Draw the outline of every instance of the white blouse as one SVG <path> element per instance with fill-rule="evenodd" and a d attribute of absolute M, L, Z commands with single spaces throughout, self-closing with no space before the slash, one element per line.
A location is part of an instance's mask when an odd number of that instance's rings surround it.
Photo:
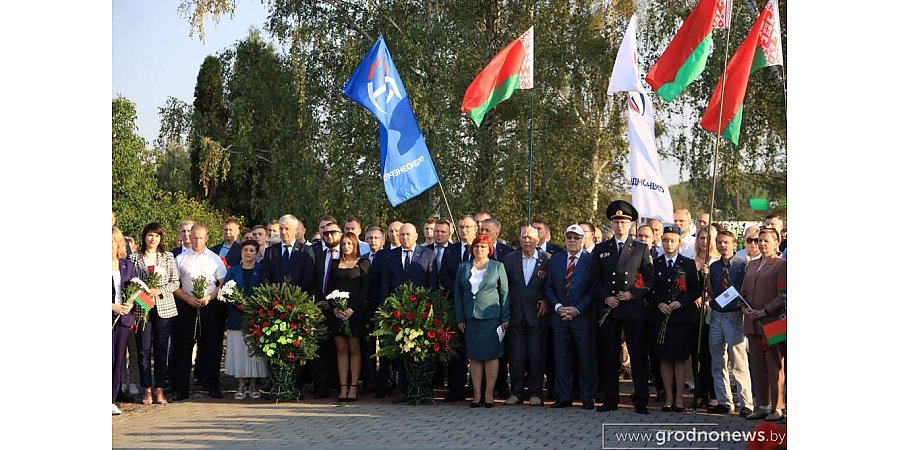
<path fill-rule="evenodd" d="M 484 276 L 486 269 L 477 269 L 473 267 L 471 271 L 471 275 L 469 280 L 472 287 L 472 293 L 473 295 L 477 294 L 479 288 Z"/>
<path fill-rule="evenodd" d="M 115 289 L 115 303 L 121 305 L 123 301 L 123 293 L 121 290 L 121 275 L 119 270 L 113 270 L 112 273 L 113 284 Z"/>

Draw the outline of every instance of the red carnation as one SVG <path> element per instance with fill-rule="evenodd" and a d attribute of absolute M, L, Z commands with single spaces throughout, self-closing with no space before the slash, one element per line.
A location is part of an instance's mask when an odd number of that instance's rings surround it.
<path fill-rule="evenodd" d="M 441 326 L 440 320 L 438 319 L 434 319 L 433 322 L 433 326 L 437 327 Z"/>
<path fill-rule="evenodd" d="M 433 330 L 428 330 L 426 333 L 427 338 L 430 339 L 434 339 L 436 336 L 436 332 Z"/>
<path fill-rule="evenodd" d="M 293 345 L 299 347 L 301 344 L 302 343 L 300 339 L 298 339 L 293 342 Z"/>
<path fill-rule="evenodd" d="M 257 311 L 258 314 L 261 315 L 265 313 L 265 310 L 263 308 L 259 308 Z"/>
<path fill-rule="evenodd" d="M 431 309 L 432 307 L 432 303 L 429 302 L 425 304 L 425 305 L 427 309 Z"/>
<path fill-rule="evenodd" d="M 292 330 L 296 330 L 298 326 L 297 323 L 292 323 L 291 322 L 290 327 Z"/>
<path fill-rule="evenodd" d="M 279 302 L 276 298 L 273 302 L 273 307 L 277 307 L 279 306 Z"/>
<path fill-rule="evenodd" d="M 412 295 L 409 297 L 409 301 L 412 303 L 416 302 L 417 300 L 417 296 L 413 295 Z"/>
<path fill-rule="evenodd" d="M 446 334 L 440 334 L 438 338 L 439 342 L 447 342 L 449 339 Z"/>
<path fill-rule="evenodd" d="M 295 357 L 294 353 L 288 353 L 287 358 L 294 361 Z"/>
<path fill-rule="evenodd" d="M 685 279 L 680 278 L 676 278 L 675 282 L 680 292 L 686 292 L 687 288 Z"/>
<path fill-rule="evenodd" d="M 393 317 L 396 319 L 399 319 L 401 316 L 401 312 L 399 310 L 395 310 L 393 313 Z"/>
<path fill-rule="evenodd" d="M 427 319 L 428 315 L 428 311 L 423 311 L 421 314 L 423 319 Z"/>
<path fill-rule="evenodd" d="M 644 283 L 642 274 L 638 273 L 635 276 L 634 287 L 637 288 L 642 288 L 644 287 Z"/>
<path fill-rule="evenodd" d="M 439 343 L 435 343 L 433 346 L 433 351 L 436 351 L 434 352 L 440 351 L 441 347 Z"/>
<path fill-rule="evenodd" d="M 153 274 L 155 271 L 155 266 L 149 266 L 147 267 L 148 273 Z"/>
<path fill-rule="evenodd" d="M 414 314 L 411 312 L 406 314 L 405 319 L 408 321 L 412 321 L 414 318 Z"/>
<path fill-rule="evenodd" d="M 273 317 L 275 312 L 270 310 L 266 312 L 267 316 L 269 317 Z"/>
<path fill-rule="evenodd" d="M 392 330 L 395 334 L 399 333 L 401 329 L 399 326 L 399 325 L 394 324 L 396 325 L 393 325 Z"/>
<path fill-rule="evenodd" d="M 264 321 L 261 325 L 262 328 L 267 328 L 269 326 L 269 322 L 268 321 Z"/>
<path fill-rule="evenodd" d="M 286 311 L 293 311 L 294 308 L 293 305 L 287 305 L 286 309 L 288 310 Z"/>

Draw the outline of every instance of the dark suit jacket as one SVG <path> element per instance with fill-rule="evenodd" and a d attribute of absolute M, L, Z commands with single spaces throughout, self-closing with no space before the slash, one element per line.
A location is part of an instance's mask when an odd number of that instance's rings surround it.
<path fill-rule="evenodd" d="M 655 273 L 655 283 L 650 293 L 651 313 L 651 318 L 658 323 L 662 322 L 665 315 L 659 310 L 659 304 L 672 302 L 673 296 L 682 306 L 671 313 L 668 323 L 678 323 L 693 324 L 697 322 L 699 312 L 694 302 L 701 294 L 702 290 L 695 261 L 679 254 L 676 257 L 673 269 L 669 269 L 665 255 L 656 258 L 653 262 Z M 679 293 L 674 281 L 683 273 L 687 290 Z"/>
<path fill-rule="evenodd" d="M 461 255 L 463 245 L 460 241 L 449 246 L 444 251 L 443 258 L 441 264 L 441 268 L 438 274 L 439 286 L 447 291 L 451 309 L 453 308 L 455 283 L 458 266 L 463 259 Z"/>
<path fill-rule="evenodd" d="M 521 249 L 513 251 L 507 255 L 504 260 L 509 286 L 510 310 L 510 326 L 525 326 L 536 327 L 547 324 L 547 315 L 538 318 L 537 311 L 537 302 L 546 298 L 545 288 L 551 257 L 548 253 L 536 249 L 537 259 L 534 270 L 527 286 L 525 282 L 525 276 L 522 265 L 523 252 Z M 553 305 L 549 305 L 551 309 Z"/>
<path fill-rule="evenodd" d="M 505 261 L 506 255 L 513 251 L 512 247 L 502 243 L 497 242 L 494 250 L 494 254 L 489 258 L 501 262 L 501 263 Z"/>
<path fill-rule="evenodd" d="M 121 279 L 121 283 L 120 287 L 122 294 L 124 300 L 127 285 L 131 282 L 129 281 L 137 275 L 133 263 L 128 259 L 119 259 L 119 271 Z M 135 324 L 134 311 L 134 307 L 128 314 L 121 316 L 117 324 L 119 326 L 129 327 Z M 116 292 L 115 285 L 112 283 L 112 303 L 115 303 Z M 112 320 L 115 321 L 116 314 L 112 313 Z"/>
<path fill-rule="evenodd" d="M 240 265 L 241 261 L 241 251 L 242 245 L 239 241 L 235 241 L 227 253 L 225 257 L 225 261 L 228 269 L 232 266 Z M 224 241 L 209 249 L 218 255 L 224 243 Z"/>
<path fill-rule="evenodd" d="M 546 252 L 550 254 L 551 256 L 559 252 L 563 252 L 565 250 L 564 248 L 550 242 L 547 242 L 546 247 Z"/>
<path fill-rule="evenodd" d="M 616 308 L 612 311 L 609 317 L 620 320 L 638 320 L 645 319 L 647 302 L 645 298 L 654 285 L 655 276 L 648 246 L 640 241 L 636 241 L 629 237 L 625 243 L 621 256 L 614 237 L 595 246 L 592 257 L 593 262 L 592 271 L 592 295 L 597 306 L 599 317 L 603 315 L 609 307 L 605 304 L 605 299 L 627 289 L 633 297 L 630 301 L 620 302 Z M 636 274 L 641 274 L 643 287 L 635 287 Z"/>
<path fill-rule="evenodd" d="M 379 298 L 381 303 L 401 285 L 410 281 L 414 286 L 425 287 L 432 289 L 437 289 L 437 276 L 432 269 L 434 256 L 432 250 L 417 244 L 413 249 L 410 267 L 404 270 L 402 259 L 404 250 L 400 247 L 387 251 L 381 273 L 380 294 Z"/>
<path fill-rule="evenodd" d="M 591 276 L 592 260 L 591 255 L 583 251 L 577 262 L 572 276 L 569 296 L 565 292 L 565 277 L 569 256 L 568 252 L 561 252 L 551 256 L 549 274 L 545 287 L 546 298 L 551 311 L 550 326 L 568 327 L 580 329 L 596 328 L 594 309 L 591 294 Z M 563 321 L 554 310 L 557 303 L 567 306 L 573 306 L 581 313 L 571 321 Z"/>
<path fill-rule="evenodd" d="M 284 282 L 298 286 L 310 295 L 315 295 L 313 290 L 314 264 L 309 247 L 295 240 L 288 266 L 284 267 L 282 256 L 282 244 L 273 245 L 266 248 L 262 263 L 264 268 L 262 272 L 264 283 L 280 283 Z"/>
<path fill-rule="evenodd" d="M 462 263 L 458 268 L 456 294 L 454 305 L 456 323 L 465 323 L 467 319 L 500 319 L 500 323 L 508 323 L 510 318 L 508 295 L 508 282 L 504 265 L 497 261 L 489 260 L 483 277 L 476 294 L 472 295 L 472 286 L 469 280 L 471 276 L 473 264 L 469 262 Z"/>
<path fill-rule="evenodd" d="M 330 278 L 334 269 L 336 269 L 339 263 L 339 256 L 330 261 L 329 276 L 329 281 L 328 286 L 323 287 L 325 272 L 325 268 L 327 253 L 323 251 L 313 252 L 315 253 L 314 278 L 313 288 L 317 302 L 324 302 L 326 297 L 334 288 Z M 329 307 L 325 309 L 330 311 L 330 304 Z"/>
<path fill-rule="evenodd" d="M 229 268 L 222 283 L 224 284 L 233 279 L 236 284 L 235 288 L 240 290 L 243 295 L 248 298 L 254 294 L 255 288 L 259 286 L 262 282 L 262 264 L 256 264 L 252 270 L 251 275 L 249 280 L 244 279 L 242 266 L 239 264 Z M 239 309 L 232 303 L 227 303 L 227 309 L 226 328 L 230 330 L 236 330 L 241 329 L 244 312 Z"/>
<path fill-rule="evenodd" d="M 180 245 L 172 249 L 171 250 L 172 255 L 173 253 L 173 257 L 177 257 L 183 250 L 184 247 Z"/>

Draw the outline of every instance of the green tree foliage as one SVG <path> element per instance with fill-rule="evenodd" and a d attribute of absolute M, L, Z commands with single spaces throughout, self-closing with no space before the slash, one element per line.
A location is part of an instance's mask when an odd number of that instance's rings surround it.
<path fill-rule="evenodd" d="M 401 220 L 419 223 L 429 215 L 448 215 L 437 187 L 393 209 L 387 201 L 379 174 L 378 124 L 370 114 L 340 94 L 343 87 L 379 34 L 385 36 L 455 215 L 487 209 L 505 224 L 503 238 L 512 239 L 527 213 L 528 161 L 532 92 L 520 91 L 489 113 L 479 128 L 460 112 L 460 102 L 468 85 L 496 52 L 533 25 L 535 29 L 535 49 L 533 214 L 547 218 L 557 235 L 566 225 L 583 218 L 602 223 L 604 206 L 612 199 L 630 197 L 624 174 L 628 153 L 624 95 L 609 96 L 605 93 L 617 49 L 629 17 L 638 13 L 642 65 L 647 69 L 657 59 L 697 0 L 642 3 L 629 0 L 593 1 L 458 0 L 454 1 L 264 0 L 270 11 L 266 28 L 285 50 L 280 54 L 256 32 L 212 59 L 221 60 L 224 107 L 216 103 L 227 123 L 225 135 L 216 139 L 232 163 L 226 179 L 222 179 L 213 204 L 258 222 L 290 212 L 312 225 L 324 214 L 358 217 L 365 225 Z M 740 148 L 721 146 L 716 207 L 738 218 L 746 213 L 746 198 L 761 192 L 776 197 L 784 191 L 786 127 L 780 70 L 774 69 L 751 77 Z M 698 211 L 708 209 L 713 136 L 697 126 L 725 60 L 723 31 L 716 31 L 714 53 L 703 76 L 672 104 L 657 103 L 661 154 L 675 158 L 690 181 L 675 203 Z M 735 6 L 730 53 L 738 46 L 764 2 L 747 0 Z M 233 0 L 185 0 L 195 17 L 235 12 Z M 200 88 L 201 83 L 219 86 L 219 79 L 203 72 L 216 73 L 205 61 L 198 79 L 197 96 L 220 91 Z"/>
<path fill-rule="evenodd" d="M 174 246 L 180 220 L 190 219 L 209 226 L 209 245 L 221 241 L 224 215 L 182 193 L 170 193 L 158 188 L 156 176 L 160 155 L 158 151 L 147 147 L 145 141 L 137 134 L 136 121 L 136 108 L 134 103 L 123 97 L 119 96 L 112 101 L 112 191 L 113 195 L 112 208 L 117 216 L 117 227 L 126 235 L 139 239 L 143 227 L 150 222 L 158 222 L 163 225 L 165 234 L 164 247 L 169 248 Z"/>
<path fill-rule="evenodd" d="M 188 193 L 193 192 L 191 184 L 191 167 L 188 147 L 192 130 L 191 126 L 192 106 L 174 97 L 168 97 L 164 107 L 159 108 L 160 126 L 159 135 L 154 145 L 159 155 L 159 161 L 156 174 L 159 187 L 162 191 Z"/>
<path fill-rule="evenodd" d="M 198 74 L 191 118 L 191 181 L 197 198 L 214 200 L 218 185 L 226 176 L 226 173 L 218 174 L 213 172 L 220 168 L 227 172 L 227 163 L 222 147 L 226 142 L 227 134 L 228 110 L 225 104 L 224 68 L 221 60 L 214 56 L 209 56 L 204 59 Z"/>

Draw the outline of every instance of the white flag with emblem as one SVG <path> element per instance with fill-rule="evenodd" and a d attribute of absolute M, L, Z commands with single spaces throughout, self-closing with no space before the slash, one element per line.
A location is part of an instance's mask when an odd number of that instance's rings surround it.
<path fill-rule="evenodd" d="M 637 64 L 636 43 L 636 18 L 632 17 L 620 47 L 612 73 L 608 93 L 628 92 L 630 165 L 630 182 L 632 193 L 632 203 L 642 218 L 655 218 L 667 223 L 673 223 L 673 205 L 670 193 L 661 173 L 655 141 L 654 122 L 654 110 L 652 101 L 642 83 Z"/>

